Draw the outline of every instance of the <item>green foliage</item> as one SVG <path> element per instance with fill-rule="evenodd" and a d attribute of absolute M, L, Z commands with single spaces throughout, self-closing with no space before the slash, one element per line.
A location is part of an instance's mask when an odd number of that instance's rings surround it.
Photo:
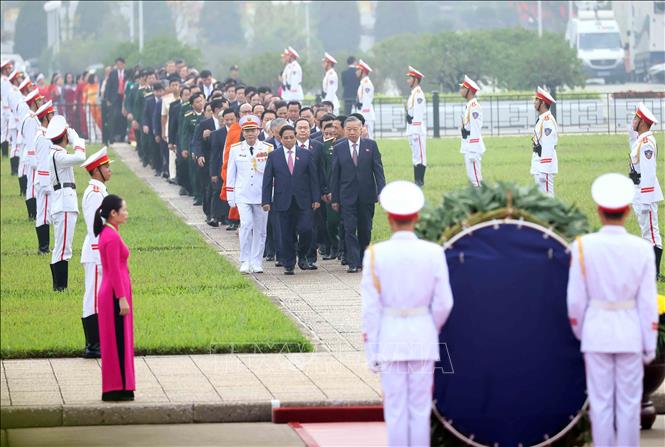
<path fill-rule="evenodd" d="M 32 1 L 28 2 L 22 2 L 21 8 L 15 24 L 15 35 L 14 39 L 15 43 L 14 49 L 16 53 L 20 54 L 25 60 L 40 57 L 42 50 L 47 44 L 47 19 L 46 14 L 43 8 L 45 1 Z"/>
<path fill-rule="evenodd" d="M 319 39 L 324 50 L 334 54 L 340 65 L 343 65 L 346 58 L 351 53 L 343 55 L 343 52 L 347 52 L 352 49 L 358 49 L 360 40 L 360 20 L 357 8 L 347 2 L 333 1 L 312 2 L 312 17 L 318 17 L 318 22 L 315 26 L 315 32 Z"/>
<path fill-rule="evenodd" d="M 410 1 L 379 1 L 376 6 L 376 20 L 374 28 L 376 41 L 379 41 L 388 37 L 401 33 L 406 29 L 416 31 L 421 29 L 419 17 L 419 7 Z"/>
<path fill-rule="evenodd" d="M 128 66 L 140 65 L 146 67 L 155 67 L 162 66 L 168 59 L 184 59 L 190 66 L 200 67 L 202 57 L 200 49 L 188 45 L 180 42 L 172 35 L 162 35 L 150 39 L 146 41 L 142 52 L 139 52 L 138 43 L 127 42 L 123 42 L 117 45 L 113 51 L 106 53 L 105 62 L 108 66 L 113 63 L 116 57 L 120 56 L 124 57 Z"/>
<path fill-rule="evenodd" d="M 94 43 L 101 44 L 105 52 L 109 46 L 109 42 L 116 42 L 122 40 L 129 32 L 129 25 L 124 17 L 117 12 L 114 2 L 106 1 L 87 2 L 83 1 L 78 3 L 74 20 L 74 40 L 66 44 L 67 48 L 72 44 L 76 44 L 83 40 L 87 40 L 94 39 Z M 98 55 L 98 60 L 93 62 L 100 62 Z"/>
<path fill-rule="evenodd" d="M 87 69 L 91 65 L 102 62 L 101 55 L 110 53 L 117 44 L 111 41 L 88 39 L 77 39 L 61 46 L 60 53 L 54 58 L 49 48 L 45 48 L 40 58 L 40 67 L 46 67 L 51 66 L 53 71 L 80 73 Z"/>
<path fill-rule="evenodd" d="M 131 251 L 129 266 L 131 272 L 135 318 L 135 344 L 137 354 L 166 354 L 253 351 L 258 348 L 265 352 L 286 349 L 292 352 L 312 350 L 311 345 L 290 320 L 233 265 L 211 248 L 197 231 L 185 223 L 140 179 L 112 154 L 115 161 L 109 189 L 127 200 L 131 219 L 120 230 Z M 34 223 L 27 220 L 24 198 L 19 196 L 16 178 L 9 175 L 9 160 L 3 157 L 1 168 L 0 283 L 0 355 L 2 359 L 29 357 L 79 356 L 84 343 L 80 320 L 83 291 L 83 270 L 80 264 L 80 251 L 86 230 L 83 218 L 80 214 L 74 234 L 74 254 L 69 264 L 69 290 L 62 293 L 52 292 L 49 268 L 50 256 L 37 256 Z M 76 168 L 79 198 L 89 178 L 83 169 Z M 89 147 L 90 154 L 99 147 Z"/>
<path fill-rule="evenodd" d="M 217 2 L 213 1 L 204 2 L 200 23 L 201 31 L 203 37 L 208 44 L 222 44 L 227 47 L 230 46 L 241 45 L 244 41 L 244 36 L 241 19 L 240 8 L 240 2 L 234 1 Z"/>
<path fill-rule="evenodd" d="M 378 43 L 373 47 L 369 62 L 375 69 L 374 78 L 381 87 L 386 78 L 397 79 L 408 64 L 420 67 L 426 74 L 423 84 L 425 90 L 457 91 L 460 79 L 466 74 L 478 81 L 494 84 L 498 87 L 513 90 L 531 90 L 538 85 L 545 85 L 551 88 L 582 85 L 584 79 L 579 61 L 574 50 L 570 48 L 561 34 L 546 33 L 539 39 L 536 32 L 515 28 L 511 29 L 480 30 L 431 34 L 403 34 L 389 38 Z M 405 82 L 397 82 L 405 94 L 407 90 Z"/>
<path fill-rule="evenodd" d="M 550 228 L 571 241 L 575 236 L 588 232 L 588 224 L 585 216 L 573 205 L 566 205 L 556 198 L 550 197 L 539 192 L 536 186 L 520 186 L 513 182 L 499 182 L 495 184 L 484 183 L 480 189 L 471 186 L 446 193 L 440 206 L 425 209 L 417 226 L 417 232 L 422 238 L 437 242 L 444 242 L 467 227 L 489 220 L 507 218 L 522 219 Z"/>

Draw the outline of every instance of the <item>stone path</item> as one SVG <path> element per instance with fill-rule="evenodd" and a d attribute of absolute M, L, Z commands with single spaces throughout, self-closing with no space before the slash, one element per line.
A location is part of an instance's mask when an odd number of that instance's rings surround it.
<path fill-rule="evenodd" d="M 360 284 L 360 274 L 348 274 L 345 267 L 337 261 L 321 261 L 317 263 L 319 270 L 303 272 L 296 269 L 296 276 L 283 276 L 283 268 L 274 268 L 274 263 L 264 262 L 265 273 L 252 275 L 258 287 L 272 299 L 288 315 L 295 320 L 319 351 L 339 352 L 362 351 Z M 224 227 L 213 228 L 205 223 L 201 207 L 192 206 L 192 197 L 179 195 L 179 186 L 169 184 L 160 177 L 156 177 L 152 169 L 143 167 L 135 150 L 126 144 L 115 144 L 112 149 L 132 171 L 141 178 L 188 224 L 196 228 L 217 251 L 235 265 L 239 265 L 239 242 L 237 232 L 226 231 Z"/>

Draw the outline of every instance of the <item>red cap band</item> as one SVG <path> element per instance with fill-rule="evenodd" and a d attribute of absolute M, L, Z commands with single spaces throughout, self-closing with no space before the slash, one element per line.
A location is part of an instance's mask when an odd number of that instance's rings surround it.
<path fill-rule="evenodd" d="M 654 123 L 644 115 L 640 109 L 639 108 L 636 112 L 636 116 L 638 117 L 646 123 L 646 124 L 651 125 Z"/>
<path fill-rule="evenodd" d="M 630 205 L 622 206 L 624 207 L 614 208 L 609 208 L 598 205 L 598 209 L 606 213 L 615 214 L 621 213 L 625 213 L 629 209 Z"/>
<path fill-rule="evenodd" d="M 467 81 L 463 82 L 463 87 L 464 87 L 474 92 L 474 93 L 477 92 L 477 89 L 476 89 L 468 83 L 466 82 Z"/>
<path fill-rule="evenodd" d="M 404 215 L 395 214 L 388 212 L 388 217 L 389 217 L 395 220 L 402 221 L 410 221 L 414 220 L 418 217 L 419 213 L 418 212 L 410 214 Z"/>
<path fill-rule="evenodd" d="M 46 109 L 39 114 L 38 113 L 38 117 L 40 120 L 44 118 L 48 113 L 54 113 L 55 111 L 54 107 L 52 106 Z"/>
<path fill-rule="evenodd" d="M 107 154 L 99 159 L 87 166 L 86 165 L 86 169 L 90 172 L 91 172 L 96 168 L 100 166 L 111 162 Z"/>
<path fill-rule="evenodd" d="M 538 92 L 537 94 L 536 92 L 536 98 L 537 98 L 543 101 L 549 105 L 553 104 L 552 103 L 551 100 Z"/>

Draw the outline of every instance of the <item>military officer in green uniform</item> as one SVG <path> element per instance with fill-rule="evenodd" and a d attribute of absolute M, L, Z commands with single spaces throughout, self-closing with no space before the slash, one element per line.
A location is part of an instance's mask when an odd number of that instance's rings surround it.
<path fill-rule="evenodd" d="M 194 204 L 202 204 L 203 200 L 203 191 L 201 191 L 197 179 L 198 174 L 197 163 L 192 152 L 191 147 L 192 139 L 196 125 L 204 118 L 203 112 L 205 105 L 205 99 L 202 93 L 196 92 L 190 98 L 191 110 L 186 111 L 183 118 L 182 147 L 182 156 L 187 159 L 187 165 L 192 193 L 194 197 Z"/>
<path fill-rule="evenodd" d="M 336 259 L 340 253 L 340 241 L 339 234 L 340 220 L 339 213 L 332 208 L 331 203 L 332 194 L 326 191 L 323 197 L 326 208 L 325 219 L 326 217 L 326 229 L 330 245 L 330 251 L 323 256 L 323 260 L 329 260 Z M 329 184 L 329 181 L 332 167 L 333 149 L 336 139 L 336 134 L 335 127 L 332 120 L 324 124 L 323 133 L 323 156 L 321 161 L 322 165 L 322 172 L 327 179 L 326 183 Z"/>

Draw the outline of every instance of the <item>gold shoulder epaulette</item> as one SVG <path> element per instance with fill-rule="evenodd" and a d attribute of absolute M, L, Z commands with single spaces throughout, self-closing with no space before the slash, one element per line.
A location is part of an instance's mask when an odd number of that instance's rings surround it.
<path fill-rule="evenodd" d="M 192 115 L 193 113 L 193 111 L 187 111 L 189 112 L 185 112 L 184 116 L 186 116 L 187 117 Z"/>

